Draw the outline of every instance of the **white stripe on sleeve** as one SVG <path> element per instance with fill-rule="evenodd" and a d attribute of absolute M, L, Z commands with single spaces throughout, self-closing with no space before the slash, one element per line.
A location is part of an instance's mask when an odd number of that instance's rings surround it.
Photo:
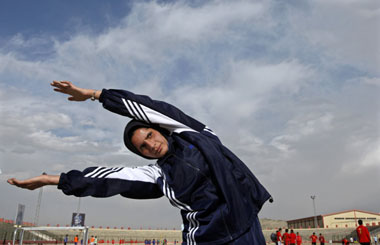
<path fill-rule="evenodd" d="M 159 124 L 162 128 L 164 128 L 168 130 L 172 133 L 173 132 L 180 133 L 184 131 L 192 131 L 196 132 L 196 131 L 189 127 L 157 111 L 153 110 L 148 107 L 141 105 L 141 107 L 148 119 L 151 123 Z"/>
<path fill-rule="evenodd" d="M 106 176 L 105 178 L 112 178 L 128 180 L 133 181 L 139 181 L 153 183 L 157 183 L 157 180 L 161 175 L 159 171 L 159 168 L 153 165 L 149 165 L 147 166 L 131 168 L 122 168 L 120 171 L 112 173 Z"/>
<path fill-rule="evenodd" d="M 169 117 L 161 113 L 143 105 L 131 100 L 125 100 L 123 97 L 122 100 L 130 115 L 132 115 L 135 119 L 143 121 L 150 123 L 158 124 L 162 127 L 166 129 L 171 133 L 175 132 L 176 133 L 180 133 L 184 131 L 192 131 L 196 132 L 195 130 Z"/>
<path fill-rule="evenodd" d="M 124 104 L 130 115 L 135 116 L 134 114 L 129 107 L 129 106 L 124 98 L 122 98 L 122 100 Z"/>

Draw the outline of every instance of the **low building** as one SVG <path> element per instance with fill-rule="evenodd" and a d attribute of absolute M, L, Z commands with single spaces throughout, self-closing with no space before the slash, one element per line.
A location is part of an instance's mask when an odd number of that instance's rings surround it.
<path fill-rule="evenodd" d="M 339 212 L 334 213 L 303 218 L 292 220 L 287 221 L 287 226 L 293 228 L 316 228 L 315 221 L 315 217 L 317 221 L 317 227 L 322 228 L 353 228 L 358 225 L 357 221 L 360 219 L 362 220 L 364 225 L 369 226 L 380 226 L 380 213 L 376 213 L 358 210 L 349 210 L 345 211 Z"/>

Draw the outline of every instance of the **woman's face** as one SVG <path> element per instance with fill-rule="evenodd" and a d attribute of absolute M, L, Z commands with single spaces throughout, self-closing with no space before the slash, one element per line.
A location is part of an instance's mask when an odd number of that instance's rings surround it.
<path fill-rule="evenodd" d="M 164 156 L 168 151 L 168 142 L 164 136 L 158 131 L 152 128 L 137 128 L 134 132 L 131 138 L 132 143 L 141 154 L 147 157 L 154 158 L 158 159 Z"/>

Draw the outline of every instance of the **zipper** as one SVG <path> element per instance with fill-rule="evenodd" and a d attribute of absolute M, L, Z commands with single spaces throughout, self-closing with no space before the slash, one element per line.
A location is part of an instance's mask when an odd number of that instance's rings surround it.
<path fill-rule="evenodd" d="M 220 213 L 222 217 L 225 228 L 230 238 L 231 241 L 233 238 L 231 235 L 230 231 L 227 224 L 225 220 L 225 218 L 223 214 L 222 210 L 220 210 Z"/>
<path fill-rule="evenodd" d="M 198 172 L 203 176 L 207 178 L 207 177 L 199 168 L 194 166 L 190 163 L 182 159 L 175 154 L 173 153 L 170 154 L 159 160 L 158 164 L 161 165 L 160 163 L 165 163 L 168 158 L 172 156 L 177 159 L 183 163 L 184 163 L 189 167 Z"/>
<path fill-rule="evenodd" d="M 199 168 L 194 166 L 190 163 L 182 159 L 175 155 L 173 156 L 176 158 L 187 165 L 189 167 L 203 175 L 205 178 L 206 176 L 204 173 L 203 174 Z"/>
<path fill-rule="evenodd" d="M 162 159 L 162 162 L 166 161 L 166 159 L 170 156 L 172 156 L 181 162 L 185 164 L 192 169 L 199 173 L 204 177 L 206 178 L 207 182 L 212 184 L 213 185 L 214 185 L 210 178 L 205 175 L 200 169 L 201 168 L 196 167 L 189 162 L 186 161 L 176 155 L 176 154 L 173 153 L 167 156 Z M 227 233 L 231 240 L 233 239 L 232 237 L 226 221 L 224 216 L 222 210 L 219 210 L 221 217 L 222 215 L 223 224 Z"/>
<path fill-rule="evenodd" d="M 182 159 L 175 155 L 173 156 L 178 159 L 182 162 L 186 164 L 186 165 L 200 173 L 200 174 L 206 178 L 209 183 L 213 184 L 210 178 L 207 177 L 199 168 L 194 166 L 190 163 Z M 220 215 L 222 216 L 223 223 L 226 231 L 231 240 L 233 239 L 232 237 L 223 213 L 221 209 L 220 211 Z"/>
<path fill-rule="evenodd" d="M 160 166 L 164 163 L 165 163 L 168 158 L 172 156 L 175 156 L 174 153 L 169 153 L 169 154 L 165 156 L 157 161 L 158 165 L 160 165 Z"/>
<path fill-rule="evenodd" d="M 173 156 L 186 165 L 197 172 L 198 173 L 204 177 L 208 184 L 210 184 L 216 187 L 215 188 L 217 191 L 217 188 L 213 182 L 212 181 L 210 177 L 209 177 L 204 173 L 199 169 L 201 168 L 196 167 L 189 162 L 186 161 L 177 156 L 178 155 L 173 154 Z"/>

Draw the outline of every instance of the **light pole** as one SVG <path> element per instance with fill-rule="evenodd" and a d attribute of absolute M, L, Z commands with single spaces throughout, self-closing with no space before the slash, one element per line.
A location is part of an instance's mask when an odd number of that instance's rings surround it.
<path fill-rule="evenodd" d="M 33 222 L 35 226 L 38 226 L 39 218 L 39 216 L 41 205 L 43 191 L 43 187 L 41 187 L 39 191 L 39 193 L 36 207 L 35 216 Z M 46 175 L 45 171 L 44 173 L 43 171 L 42 175 Z"/>
<path fill-rule="evenodd" d="M 311 198 L 313 201 L 314 216 L 314 225 L 316 229 L 317 227 L 317 220 L 316 211 L 315 200 L 316 196 L 314 195 L 312 195 Z"/>
<path fill-rule="evenodd" d="M 78 215 L 80 211 L 81 199 L 82 198 L 78 197 L 78 204 L 77 209 L 77 213 Z"/>

